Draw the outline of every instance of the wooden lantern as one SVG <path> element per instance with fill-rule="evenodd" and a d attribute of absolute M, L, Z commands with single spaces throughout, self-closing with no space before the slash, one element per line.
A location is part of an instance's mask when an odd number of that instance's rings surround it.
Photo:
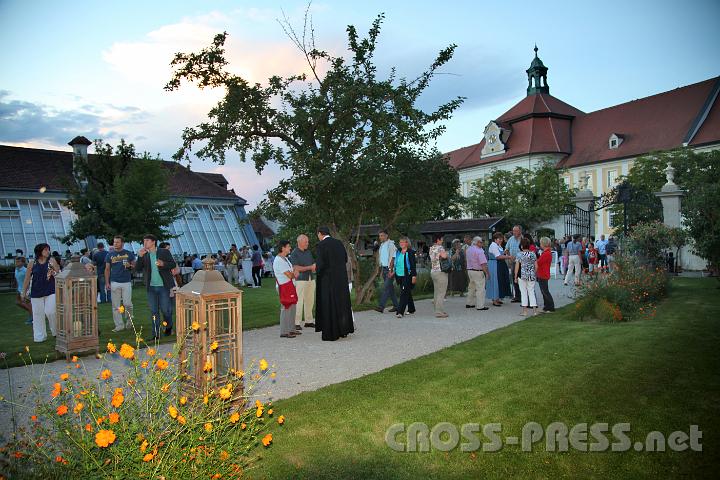
<path fill-rule="evenodd" d="M 196 272 L 191 281 L 176 292 L 176 325 L 180 359 L 180 377 L 186 379 L 201 392 L 230 383 L 236 384 L 237 380 L 235 373 L 242 370 L 243 365 L 242 348 L 242 292 L 227 282 L 219 271 L 214 270 L 215 261 L 207 257 L 203 262 L 204 269 Z M 238 398 L 243 388 L 237 387 L 233 392 L 233 397 Z M 208 364 L 212 368 L 211 372 L 206 372 Z"/>
<path fill-rule="evenodd" d="M 56 316 L 58 324 L 56 340 L 56 350 L 65 354 L 67 359 L 73 354 L 91 350 L 98 352 L 99 338 L 97 312 L 97 279 L 95 273 L 86 269 L 79 261 L 79 256 L 74 256 L 64 270 L 55 276 L 56 304 Z"/>

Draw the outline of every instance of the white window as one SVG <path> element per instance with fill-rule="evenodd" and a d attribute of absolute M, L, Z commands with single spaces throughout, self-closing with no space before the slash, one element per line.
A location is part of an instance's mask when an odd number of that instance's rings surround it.
<path fill-rule="evenodd" d="M 40 201 L 41 208 L 43 212 L 60 212 L 60 207 L 58 201 L 53 200 L 47 201 L 49 200 L 44 200 Z"/>
<path fill-rule="evenodd" d="M 186 205 L 185 208 L 185 214 L 186 218 L 190 219 L 199 218 L 199 211 L 197 206 L 193 205 Z"/>
<path fill-rule="evenodd" d="M 19 211 L 19 205 L 17 200 L 15 199 L 0 199 L 0 210 L 9 211 Z"/>
<path fill-rule="evenodd" d="M 623 140 L 623 136 L 614 133 L 612 134 L 611 134 L 608 141 L 608 145 L 610 149 L 616 149 L 619 147 Z"/>
<path fill-rule="evenodd" d="M 610 188 L 614 187 L 618 180 L 618 175 L 616 170 L 611 170 L 607 172 L 607 187 Z"/>

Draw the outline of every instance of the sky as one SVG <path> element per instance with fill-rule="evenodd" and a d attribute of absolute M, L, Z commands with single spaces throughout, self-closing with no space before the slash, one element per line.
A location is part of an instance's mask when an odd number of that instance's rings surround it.
<path fill-rule="evenodd" d="M 314 1 L 310 7 L 318 46 L 337 55 L 346 55 L 346 25 L 353 24 L 364 34 L 379 13 L 386 14 L 376 56 L 380 73 L 396 66 L 398 75 L 413 79 L 430 64 L 441 49 L 453 43 L 458 46 L 454 57 L 419 101 L 428 110 L 458 96 L 467 97 L 436 144 L 442 152 L 480 142 L 485 125 L 526 96 L 527 74 L 535 43 L 547 68 L 550 94 L 586 112 L 597 110 L 704 80 L 720 74 L 720 0 L 559 1 L 354 1 Z M 264 82 L 272 75 L 289 75 L 306 71 L 304 61 L 277 21 L 285 17 L 300 31 L 307 1 L 171 0 L 109 2 L 105 1 L 0 0 L 0 144 L 68 150 L 67 142 L 78 134 L 116 144 L 122 137 L 142 150 L 169 160 L 179 147 L 183 128 L 201 123 L 224 92 L 185 86 L 171 93 L 162 89 L 171 76 L 170 62 L 175 51 L 194 52 L 210 44 L 215 33 L 229 32 L 227 47 L 230 70 L 253 82 Z M 193 159 L 193 170 L 223 173 L 238 195 L 248 200 L 250 210 L 287 174 L 272 164 L 258 175 L 253 166 L 232 153 L 224 166 Z"/>

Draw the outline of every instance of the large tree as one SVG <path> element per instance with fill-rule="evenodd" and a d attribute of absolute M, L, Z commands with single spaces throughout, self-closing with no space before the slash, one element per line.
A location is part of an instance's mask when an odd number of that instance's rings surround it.
<path fill-rule="evenodd" d="M 72 222 L 70 231 L 63 241 L 70 242 L 83 239 L 89 236 L 108 239 L 119 233 L 129 241 L 141 241 L 144 234 L 150 233 L 165 239 L 173 237 L 166 228 L 180 215 L 184 202 L 180 199 L 170 197 L 168 187 L 169 171 L 159 159 L 153 159 L 146 153 L 138 157 L 132 144 L 128 144 L 122 139 L 115 149 L 109 144 L 103 144 L 101 140 L 95 140 L 95 154 L 86 159 L 81 157 L 74 157 L 74 169 L 75 179 L 67 185 L 69 198 L 64 203 L 76 213 L 77 219 Z"/>
<path fill-rule="evenodd" d="M 462 98 L 452 99 L 431 112 L 424 111 L 416 103 L 439 70 L 452 58 L 455 44 L 443 49 L 429 67 L 413 80 L 398 77 L 394 69 L 381 79 L 374 58 L 383 18 L 382 14 L 374 21 L 366 38 L 361 38 L 354 26 L 347 26 L 348 59 L 316 48 L 308 15 L 302 34 L 297 34 L 286 20 L 283 26 L 306 60 L 309 73 L 286 77 L 272 76 L 265 85 L 251 83 L 228 71 L 224 48 L 227 33 L 217 35 L 211 46 L 197 53 L 177 53 L 172 63 L 176 71 L 166 88 L 174 91 L 185 79 L 202 87 L 217 87 L 225 89 L 224 99 L 210 111 L 208 121 L 183 131 L 183 145 L 174 158 L 186 160 L 196 143 L 204 142 L 195 154 L 223 164 L 227 150 L 236 150 L 244 160 L 248 155 L 260 172 L 272 161 L 290 175 L 270 191 L 260 210 L 269 216 L 308 232 L 323 224 L 328 225 L 334 235 L 343 240 L 355 266 L 356 281 L 365 282 L 363 292 L 369 291 L 373 279 L 360 279 L 350 241 L 353 232 L 363 223 L 381 223 L 389 229 L 402 222 L 417 222 L 439 217 L 454 210 L 457 198 L 458 176 L 433 147 L 434 140 L 444 131 L 443 123 L 462 102 Z"/>
<path fill-rule="evenodd" d="M 556 217 L 564 212 L 574 193 L 560 177 L 559 173 L 551 162 L 545 162 L 532 169 L 517 167 L 513 171 L 494 169 L 484 178 L 474 182 L 473 189 L 466 202 L 466 207 L 474 217 L 486 215 L 493 216 L 504 216 L 509 223 L 521 225 L 527 229 L 531 229 L 540 224 Z"/>

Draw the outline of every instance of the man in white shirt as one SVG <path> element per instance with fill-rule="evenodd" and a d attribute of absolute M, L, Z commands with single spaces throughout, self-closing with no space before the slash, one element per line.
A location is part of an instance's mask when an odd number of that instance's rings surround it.
<path fill-rule="evenodd" d="M 390 312 L 395 312 L 398 305 L 398 301 L 395 293 L 394 280 L 394 260 L 397 249 L 394 242 L 389 237 L 387 230 L 380 230 L 379 235 L 380 244 L 378 260 L 380 265 L 383 283 L 383 287 L 378 307 L 374 308 L 378 312 L 383 314 L 388 297 L 392 302 L 393 306 Z"/>

